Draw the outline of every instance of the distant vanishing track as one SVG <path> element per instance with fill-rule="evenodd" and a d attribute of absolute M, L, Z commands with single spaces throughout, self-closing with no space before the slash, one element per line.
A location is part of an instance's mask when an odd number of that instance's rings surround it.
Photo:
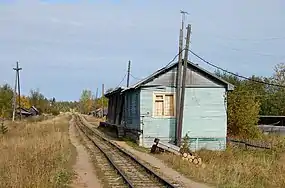
<path fill-rule="evenodd" d="M 128 187 L 134 188 L 137 187 L 156 188 L 167 187 L 169 188 L 180 187 L 171 183 L 161 177 L 153 171 L 139 161 L 133 156 L 122 149 L 104 137 L 97 131 L 92 129 L 86 125 L 84 123 L 79 115 L 75 115 L 75 124 L 78 130 L 84 133 L 84 134 L 96 147 L 101 152 L 96 152 L 96 160 L 101 160 L 97 162 L 102 166 L 101 171 L 105 169 L 104 175 L 110 187 Z M 119 179 L 124 181 L 118 181 Z"/>

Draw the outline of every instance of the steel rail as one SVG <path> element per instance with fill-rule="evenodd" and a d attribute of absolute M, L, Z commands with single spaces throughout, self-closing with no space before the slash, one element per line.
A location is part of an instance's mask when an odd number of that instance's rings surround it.
<path fill-rule="evenodd" d="M 86 124 L 84 121 L 86 121 L 85 118 L 83 122 L 83 116 L 77 115 L 77 117 L 82 125 L 97 136 L 101 139 L 109 144 L 113 147 L 118 150 L 141 167 L 150 175 L 154 176 L 155 179 L 162 184 L 163 184 L 164 187 L 171 188 L 175 188 L 180 186 L 178 186 L 174 185 L 170 182 L 166 180 L 159 175 L 151 169 L 141 162 L 134 156 L 125 150 L 108 139 L 104 137 L 100 131 L 96 131 L 88 126 Z M 131 182 L 124 174 L 108 155 L 103 150 L 103 149 L 90 138 L 92 141 L 108 159 L 109 161 L 114 167 L 121 175 L 124 179 L 126 183 L 127 183 L 131 186 L 134 186 Z"/>
<path fill-rule="evenodd" d="M 84 130 L 83 131 L 82 127 L 77 124 L 78 127 L 91 142 L 101 151 L 109 162 L 113 167 L 119 174 L 123 179 L 126 184 L 127 182 L 127 185 L 131 188 L 135 188 L 135 187 L 132 183 L 124 174 L 120 169 L 106 153 L 102 148 L 102 147 L 95 142 L 90 136 L 86 134 Z M 83 125 L 86 127 L 82 122 L 80 118 L 81 117 L 77 117 L 82 124 Z"/>

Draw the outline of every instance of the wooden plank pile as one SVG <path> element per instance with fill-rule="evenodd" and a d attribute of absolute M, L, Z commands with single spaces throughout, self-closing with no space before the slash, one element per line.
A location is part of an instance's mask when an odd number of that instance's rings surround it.
<path fill-rule="evenodd" d="M 180 148 L 176 146 L 169 143 L 165 143 L 161 142 L 158 138 L 155 138 L 154 141 L 154 143 L 151 149 L 151 153 L 154 153 L 159 150 L 160 151 L 164 151 L 164 150 L 175 154 L 178 155 L 180 155 Z"/>
<path fill-rule="evenodd" d="M 169 143 L 165 143 L 161 142 L 158 138 L 155 138 L 154 143 L 151 149 L 151 153 L 155 153 L 157 151 L 167 151 L 174 154 L 182 157 L 182 160 L 187 161 L 190 163 L 192 163 L 198 167 L 198 166 L 202 166 L 202 168 L 205 168 L 205 164 L 202 163 L 202 161 L 201 157 L 197 156 L 190 152 L 188 148 L 186 150 L 184 144 L 182 144 L 182 146 L 180 148 L 176 146 Z"/>

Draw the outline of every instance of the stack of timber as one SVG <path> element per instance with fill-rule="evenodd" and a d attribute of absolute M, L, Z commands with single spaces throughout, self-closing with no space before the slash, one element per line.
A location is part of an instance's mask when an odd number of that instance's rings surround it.
<path fill-rule="evenodd" d="M 202 163 L 202 159 L 200 157 L 196 156 L 195 156 L 191 153 L 186 153 L 186 152 L 182 154 L 182 160 L 187 161 L 190 163 L 192 163 L 197 166 L 201 166 L 204 167 L 204 165 Z"/>

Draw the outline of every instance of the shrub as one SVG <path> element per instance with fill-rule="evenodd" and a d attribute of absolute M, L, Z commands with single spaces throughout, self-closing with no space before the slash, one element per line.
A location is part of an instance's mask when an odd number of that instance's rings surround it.
<path fill-rule="evenodd" d="M 228 117 L 228 132 L 229 136 L 237 136 L 243 138 L 257 138 L 261 136 L 261 132 L 258 128 L 257 126 L 258 120 L 258 116 L 260 109 L 260 104 L 256 99 L 256 97 L 254 93 L 248 91 L 246 87 L 240 86 L 238 86 L 234 91 L 228 94 L 228 105 L 227 109 Z"/>

